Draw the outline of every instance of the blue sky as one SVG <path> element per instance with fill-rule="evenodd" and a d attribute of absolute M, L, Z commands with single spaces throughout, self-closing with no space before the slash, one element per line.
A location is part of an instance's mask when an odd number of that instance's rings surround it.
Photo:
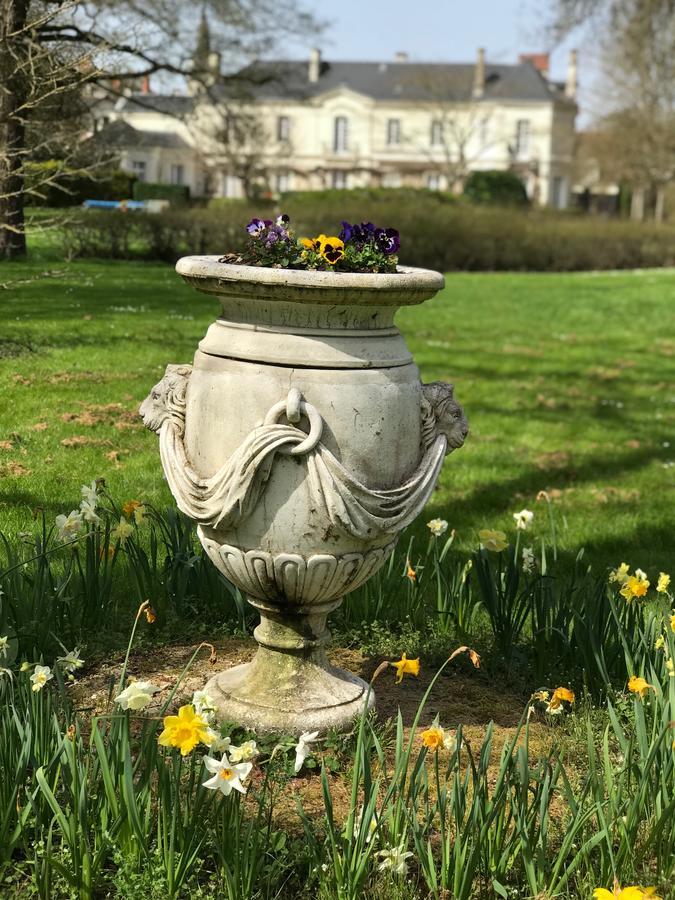
<path fill-rule="evenodd" d="M 317 17 L 330 21 L 330 25 L 317 41 L 325 57 L 346 60 L 389 60 L 398 51 L 406 51 L 412 60 L 469 62 L 475 58 L 476 49 L 481 46 L 486 48 L 488 60 L 494 62 L 516 62 L 519 52 L 539 52 L 548 49 L 543 31 L 546 10 L 553 5 L 545 0 L 341 0 L 337 4 L 311 5 Z M 569 48 L 575 44 L 569 41 L 553 51 L 552 58 L 552 78 L 564 79 Z M 582 86 L 590 80 L 583 72 L 584 54 L 582 49 L 580 78 Z M 288 53 L 296 57 L 306 55 L 303 48 Z"/>

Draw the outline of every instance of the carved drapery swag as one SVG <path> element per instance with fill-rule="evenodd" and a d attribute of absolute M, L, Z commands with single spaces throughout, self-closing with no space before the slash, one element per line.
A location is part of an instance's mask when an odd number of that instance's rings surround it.
<path fill-rule="evenodd" d="M 381 490 L 368 488 L 349 472 L 320 440 L 322 422 L 316 410 L 300 399 L 300 393 L 293 390 L 286 401 L 275 404 L 263 425 L 254 428 L 220 469 L 212 477 L 202 478 L 194 471 L 184 448 L 185 394 L 191 366 L 169 366 L 165 375 L 139 409 L 148 428 L 159 432 L 162 464 L 171 489 L 181 511 L 203 525 L 225 530 L 233 529 L 254 511 L 270 477 L 277 454 L 304 455 L 313 507 L 323 512 L 337 532 L 366 541 L 398 532 L 412 522 L 423 509 L 434 487 L 445 456 L 466 435 L 466 421 L 457 403 L 452 409 L 452 430 L 442 428 L 435 394 L 426 395 L 422 405 L 423 454 L 417 469 L 401 487 Z M 310 435 L 291 424 L 278 424 L 275 420 L 285 406 L 290 421 L 299 421 L 301 414 L 310 418 Z M 445 389 L 444 400 L 453 404 L 451 386 L 434 384 L 434 391 Z"/>

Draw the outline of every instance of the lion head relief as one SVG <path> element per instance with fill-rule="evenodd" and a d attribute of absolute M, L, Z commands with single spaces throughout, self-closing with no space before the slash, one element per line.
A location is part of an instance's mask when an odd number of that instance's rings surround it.
<path fill-rule="evenodd" d="M 156 433 L 160 430 L 165 421 L 169 420 L 175 423 L 182 433 L 185 417 L 186 391 L 189 377 L 193 367 L 189 365 L 168 365 L 164 376 L 152 389 L 150 393 L 140 406 L 139 411 L 146 427 Z"/>
<path fill-rule="evenodd" d="M 433 382 L 422 386 L 423 400 L 423 439 L 425 446 L 429 446 L 437 434 L 445 435 L 447 442 L 447 452 L 462 447 L 469 432 L 468 421 L 461 406 L 454 398 L 454 385 L 441 382 Z"/>

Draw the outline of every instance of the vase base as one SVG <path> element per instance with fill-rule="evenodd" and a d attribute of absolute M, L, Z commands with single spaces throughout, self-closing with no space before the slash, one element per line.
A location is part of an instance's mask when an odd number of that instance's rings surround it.
<path fill-rule="evenodd" d="M 278 733 L 298 735 L 304 732 L 318 731 L 325 734 L 328 730 L 348 731 L 353 727 L 355 719 L 362 714 L 367 704 L 369 709 L 374 706 L 375 698 L 373 691 L 368 694 L 368 684 L 360 678 L 344 670 L 331 666 L 325 668 L 312 666 L 312 679 L 300 677 L 288 679 L 281 678 L 260 683 L 260 670 L 254 661 L 220 673 L 209 680 L 204 689 L 214 702 L 219 721 L 232 722 L 260 734 Z"/>

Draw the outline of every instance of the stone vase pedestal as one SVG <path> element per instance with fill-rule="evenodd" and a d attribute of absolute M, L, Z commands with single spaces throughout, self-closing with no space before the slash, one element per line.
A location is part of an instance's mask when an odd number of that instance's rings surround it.
<path fill-rule="evenodd" d="M 426 301 L 443 287 L 443 276 L 433 271 L 401 267 L 396 275 L 371 275 L 294 271 L 222 264 L 214 257 L 183 257 L 176 271 L 198 290 L 218 296 L 223 314 L 209 327 L 191 365 L 171 365 L 140 408 L 146 426 L 159 433 L 162 465 L 179 509 L 197 521 L 200 540 L 218 570 L 243 591 L 262 618 L 254 634 L 260 647 L 253 661 L 215 676 L 206 686 L 223 720 L 236 721 L 259 732 L 292 732 L 349 728 L 366 703 L 367 686 L 360 678 L 329 665 L 325 649 L 330 637 L 325 620 L 347 594 L 371 577 L 389 557 L 399 534 L 421 512 L 435 484 L 446 453 L 461 446 L 469 429 L 461 408 L 454 400 L 452 385 L 436 382 L 425 386 L 393 318 L 398 307 Z"/>

